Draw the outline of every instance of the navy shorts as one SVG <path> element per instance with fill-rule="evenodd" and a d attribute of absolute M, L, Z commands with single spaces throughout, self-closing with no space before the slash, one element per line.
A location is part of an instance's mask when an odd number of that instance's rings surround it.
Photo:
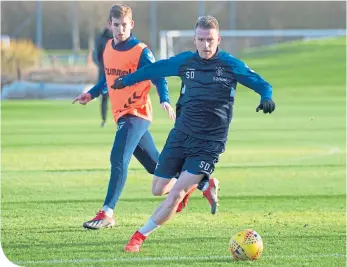
<path fill-rule="evenodd" d="M 185 171 L 194 174 L 205 174 L 208 178 L 214 170 L 215 165 L 219 159 L 219 155 L 225 151 L 225 142 L 207 140 L 194 137 L 179 130 L 174 128 L 171 131 L 168 137 L 165 145 L 160 155 L 155 171 L 154 175 L 163 178 L 172 178 L 176 176 L 176 174 Z"/>

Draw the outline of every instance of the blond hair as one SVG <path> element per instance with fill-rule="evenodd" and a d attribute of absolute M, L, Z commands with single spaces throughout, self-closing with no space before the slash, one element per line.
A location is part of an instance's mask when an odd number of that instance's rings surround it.
<path fill-rule="evenodd" d="M 200 16 L 197 20 L 195 26 L 195 30 L 196 28 L 209 29 L 217 29 L 215 30 L 219 31 L 219 24 L 216 18 L 212 17 L 214 16 L 206 15 L 208 16 Z"/>
<path fill-rule="evenodd" d="M 130 7 L 124 4 L 116 4 L 112 6 L 109 13 L 109 19 L 111 22 L 112 18 L 116 18 L 118 19 L 125 16 L 130 17 L 128 18 L 132 19 L 132 11 Z"/>

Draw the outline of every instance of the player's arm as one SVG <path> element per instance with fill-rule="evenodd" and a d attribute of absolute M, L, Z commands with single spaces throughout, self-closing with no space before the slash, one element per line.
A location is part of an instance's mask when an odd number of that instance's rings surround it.
<path fill-rule="evenodd" d="M 272 99 L 272 86 L 258 74 L 247 66 L 244 62 L 230 56 L 227 58 L 227 62 L 231 68 L 232 71 L 237 81 L 241 84 L 253 90 L 260 95 L 261 99 L 260 104 L 255 111 L 263 110 L 265 114 L 266 113 L 272 113 L 275 109 L 275 104 Z"/>
<path fill-rule="evenodd" d="M 102 94 L 106 94 L 107 92 L 107 87 L 105 74 L 106 73 L 102 72 L 102 76 L 96 84 L 96 85 L 91 88 L 88 92 L 80 94 L 73 100 L 73 104 L 78 101 L 80 104 L 85 105 L 93 99 L 96 98 Z M 102 61 L 103 53 L 103 47 L 99 36 L 96 40 L 95 45 L 95 49 L 93 52 L 93 57 L 100 70 L 100 67 L 103 71 L 104 67 L 103 60 Z"/>
<path fill-rule="evenodd" d="M 234 59 L 229 61 L 229 65 L 230 65 L 237 81 L 241 84 L 253 90 L 258 93 L 261 97 L 261 99 L 272 99 L 272 86 L 266 81 L 258 74 L 247 66 L 245 63 L 235 58 Z"/>
<path fill-rule="evenodd" d="M 104 94 L 108 91 L 105 91 L 106 85 L 106 78 L 104 74 L 97 83 L 97 84 L 90 89 L 87 93 L 89 93 L 91 95 L 91 99 L 93 99 L 99 96 L 101 95 L 99 94 Z"/>
<path fill-rule="evenodd" d="M 115 80 L 115 84 L 111 87 L 114 89 L 119 89 L 147 80 L 153 80 L 159 78 L 167 77 L 172 76 L 179 76 L 179 72 L 181 64 L 193 53 L 189 52 L 185 52 L 178 55 L 165 60 L 160 60 L 156 62 L 139 69 L 135 72 L 124 77 L 121 77 Z"/>
<path fill-rule="evenodd" d="M 161 103 L 165 102 L 170 103 L 167 80 L 165 78 L 159 77 L 161 78 L 155 78 L 150 81 L 155 85 L 155 86 L 160 99 L 160 103 Z M 145 48 L 142 53 L 140 59 L 138 67 L 138 69 L 142 68 L 155 62 L 155 58 L 151 50 L 147 48 Z"/>
<path fill-rule="evenodd" d="M 156 78 L 151 80 L 152 82 L 156 87 L 159 97 L 162 109 L 166 111 L 167 112 L 170 119 L 174 120 L 176 119 L 176 115 L 174 110 L 170 104 L 167 81 L 165 78 Z M 146 48 L 142 52 L 139 63 L 138 68 L 139 69 L 154 63 L 155 59 L 153 54 L 150 49 Z"/>
<path fill-rule="evenodd" d="M 87 92 L 79 95 L 73 99 L 73 104 L 78 101 L 80 104 L 85 105 L 93 99 L 97 97 L 102 93 L 103 94 L 107 93 L 106 79 L 105 76 L 103 76 L 98 83 Z"/>

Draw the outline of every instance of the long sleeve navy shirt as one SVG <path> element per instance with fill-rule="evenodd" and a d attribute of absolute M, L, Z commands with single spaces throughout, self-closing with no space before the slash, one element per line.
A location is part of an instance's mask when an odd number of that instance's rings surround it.
<path fill-rule="evenodd" d="M 175 128 L 188 134 L 195 137 L 208 140 L 226 141 L 231 120 L 236 88 L 238 82 L 256 92 L 261 96 L 261 100 L 272 98 L 272 89 L 271 85 L 239 59 L 222 50 L 217 50 L 216 54 L 211 58 L 207 60 L 200 57 L 197 52 L 184 52 L 177 55 L 166 60 L 161 60 L 140 69 L 135 72 L 124 77 L 123 81 L 124 85 L 129 86 L 144 80 L 172 76 L 179 76 L 183 83 L 180 99 L 180 114 L 175 123 Z"/>

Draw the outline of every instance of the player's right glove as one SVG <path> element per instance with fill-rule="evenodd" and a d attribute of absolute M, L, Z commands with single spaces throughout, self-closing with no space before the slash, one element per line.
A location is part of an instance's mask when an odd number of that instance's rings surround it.
<path fill-rule="evenodd" d="M 275 103 L 270 99 L 264 99 L 266 100 L 262 100 L 260 104 L 256 109 L 256 112 L 260 111 L 258 110 L 263 110 L 263 113 L 269 113 L 271 114 L 275 109 Z"/>
<path fill-rule="evenodd" d="M 117 77 L 119 78 L 115 79 L 114 83 L 111 87 L 111 88 L 116 89 L 121 89 L 126 87 L 123 83 L 123 77 Z"/>

